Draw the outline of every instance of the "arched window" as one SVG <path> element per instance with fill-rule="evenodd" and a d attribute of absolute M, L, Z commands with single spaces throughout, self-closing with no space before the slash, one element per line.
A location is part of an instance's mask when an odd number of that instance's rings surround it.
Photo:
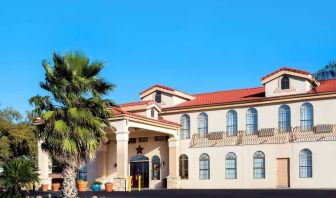
<path fill-rule="evenodd" d="M 199 113 L 198 120 L 198 132 L 201 138 L 202 137 L 206 137 L 206 136 L 208 132 L 208 115 L 205 113 L 201 113 L 200 115 Z"/>
<path fill-rule="evenodd" d="M 291 111 L 289 106 L 287 105 L 281 105 L 279 109 L 279 131 L 282 132 L 289 132 L 291 127 Z"/>
<path fill-rule="evenodd" d="M 152 157 L 152 180 L 160 180 L 160 159 L 159 157 L 155 155 L 155 156 Z"/>
<path fill-rule="evenodd" d="M 253 159 L 254 179 L 264 179 L 265 177 L 265 156 L 263 152 L 259 151 L 258 151 L 254 153 Z"/>
<path fill-rule="evenodd" d="M 157 91 L 159 92 L 156 92 L 155 96 L 155 100 L 157 103 L 161 103 L 162 99 L 162 96 L 161 92 Z"/>
<path fill-rule="evenodd" d="M 182 154 L 179 159 L 179 175 L 181 178 L 182 179 L 188 179 L 188 159 L 187 155 L 183 154 Z"/>
<path fill-rule="evenodd" d="M 256 109 L 255 108 L 251 108 L 247 110 L 246 115 L 246 130 L 247 134 L 256 134 L 258 130 L 258 114 Z"/>
<path fill-rule="evenodd" d="M 199 161 L 199 176 L 200 180 L 209 180 L 210 178 L 210 159 L 208 155 L 204 153 L 204 154 L 201 155 Z"/>
<path fill-rule="evenodd" d="M 235 110 L 231 110 L 227 112 L 226 123 L 227 121 L 227 132 L 228 136 L 232 136 L 237 134 L 237 112 Z"/>
<path fill-rule="evenodd" d="M 299 170 L 300 178 L 312 178 L 312 152 L 308 149 L 304 149 L 300 152 L 299 159 Z"/>
<path fill-rule="evenodd" d="M 189 139 L 190 137 L 190 119 L 189 115 L 185 114 L 181 116 L 181 127 L 182 125 L 181 129 L 180 138 L 183 139 Z"/>
<path fill-rule="evenodd" d="M 235 153 L 231 152 L 226 155 L 226 164 L 225 162 L 226 168 L 226 179 L 236 179 L 237 177 L 237 161 Z"/>
<path fill-rule="evenodd" d="M 281 89 L 283 90 L 291 88 L 290 87 L 289 77 L 288 76 L 284 76 L 281 80 Z"/>
<path fill-rule="evenodd" d="M 305 103 L 301 106 L 300 111 L 300 121 L 301 131 L 311 131 L 313 130 L 314 122 L 314 116 L 313 105 L 310 103 Z"/>

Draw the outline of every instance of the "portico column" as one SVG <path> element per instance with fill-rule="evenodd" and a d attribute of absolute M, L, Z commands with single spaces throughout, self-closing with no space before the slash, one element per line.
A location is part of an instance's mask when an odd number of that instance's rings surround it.
<path fill-rule="evenodd" d="M 43 151 L 41 147 L 42 142 L 40 141 L 38 141 L 38 172 L 39 174 L 40 184 L 48 184 L 48 188 L 51 189 L 51 179 L 49 175 L 51 173 L 49 168 L 49 164 L 50 166 L 51 164 L 49 157 L 49 154 Z M 39 185 L 38 187 L 40 187 Z"/>
<path fill-rule="evenodd" d="M 180 178 L 179 175 L 179 163 L 179 140 L 176 138 L 172 137 L 168 140 L 169 152 L 169 175 L 167 178 L 167 188 L 170 189 L 179 189 Z"/>
<path fill-rule="evenodd" d="M 118 131 L 116 132 L 117 150 L 117 178 L 114 179 L 114 190 L 117 191 L 125 191 L 127 186 L 128 168 L 128 147 L 129 135 L 129 131 Z"/>

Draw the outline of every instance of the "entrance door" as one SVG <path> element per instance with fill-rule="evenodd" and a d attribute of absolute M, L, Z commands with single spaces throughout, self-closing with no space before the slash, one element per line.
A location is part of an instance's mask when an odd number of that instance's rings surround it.
<path fill-rule="evenodd" d="M 141 176 L 141 188 L 149 188 L 149 160 L 147 157 L 143 156 L 136 156 L 132 158 L 130 162 L 130 174 L 132 177 L 132 181 L 133 185 L 132 186 L 133 188 L 137 188 L 140 177 L 138 176 Z"/>
<path fill-rule="evenodd" d="M 290 173 L 289 168 L 289 160 L 288 158 L 284 158 L 282 159 L 277 159 L 277 187 L 280 188 L 286 188 L 290 187 L 289 178 L 290 180 L 289 173 Z"/>

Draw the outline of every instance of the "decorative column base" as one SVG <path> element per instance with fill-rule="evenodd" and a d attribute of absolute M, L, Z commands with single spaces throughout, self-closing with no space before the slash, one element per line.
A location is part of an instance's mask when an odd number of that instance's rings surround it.
<path fill-rule="evenodd" d="M 113 189 L 113 191 L 119 192 L 123 192 L 127 191 L 127 179 L 123 178 L 114 178 Z"/>
<path fill-rule="evenodd" d="M 167 179 L 167 189 L 179 189 L 180 185 L 180 177 L 172 176 L 168 176 Z"/>

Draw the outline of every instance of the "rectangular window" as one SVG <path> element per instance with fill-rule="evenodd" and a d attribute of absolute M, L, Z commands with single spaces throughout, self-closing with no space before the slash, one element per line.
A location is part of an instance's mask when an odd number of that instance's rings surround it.
<path fill-rule="evenodd" d="M 136 138 L 129 138 L 129 142 L 127 143 L 131 144 L 135 144 L 136 142 Z"/>
<path fill-rule="evenodd" d="M 139 142 L 148 142 L 148 137 L 140 137 L 139 140 Z"/>
<path fill-rule="evenodd" d="M 262 158 L 255 158 L 254 161 L 254 179 L 264 179 L 265 177 L 265 166 L 264 159 Z"/>
<path fill-rule="evenodd" d="M 210 179 L 209 170 L 209 162 L 206 160 L 202 161 L 200 161 L 200 180 L 206 180 Z"/>
<path fill-rule="evenodd" d="M 237 178 L 236 169 L 236 160 L 234 159 L 227 159 L 226 162 L 226 179 L 235 179 Z"/>
<path fill-rule="evenodd" d="M 155 136 L 154 139 L 156 141 L 165 141 L 165 136 Z"/>

